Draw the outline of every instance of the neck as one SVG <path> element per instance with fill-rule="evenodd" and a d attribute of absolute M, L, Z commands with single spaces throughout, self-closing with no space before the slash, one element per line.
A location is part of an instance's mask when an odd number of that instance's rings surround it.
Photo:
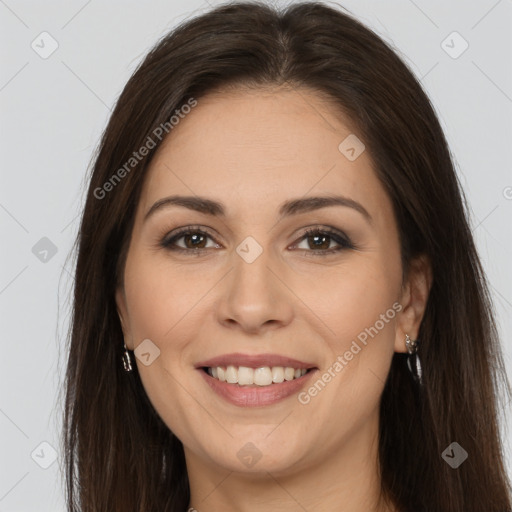
<path fill-rule="evenodd" d="M 381 493 L 381 483 L 378 462 L 378 414 L 374 419 L 355 432 L 335 450 L 311 464 L 302 464 L 301 469 L 289 470 L 284 473 L 269 471 L 239 473 L 209 464 L 185 448 L 185 453 L 191 493 L 190 507 L 198 512 L 208 512 L 222 510 L 226 512 L 256 512 L 302 510 L 310 512 L 325 512 L 335 510 L 346 512 L 395 512 L 395 507 L 385 503 Z M 298 467 L 300 463 L 293 466 Z"/>

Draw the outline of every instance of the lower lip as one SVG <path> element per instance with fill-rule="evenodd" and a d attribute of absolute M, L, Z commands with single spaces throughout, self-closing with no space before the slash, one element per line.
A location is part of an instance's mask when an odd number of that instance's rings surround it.
<path fill-rule="evenodd" d="M 313 369 L 300 378 L 273 384 L 266 386 L 240 386 L 237 384 L 230 384 L 214 378 L 202 369 L 198 369 L 212 390 L 229 402 L 234 405 L 242 407 L 257 407 L 270 405 L 279 402 L 300 391 L 307 383 L 311 377 L 317 370 Z"/>

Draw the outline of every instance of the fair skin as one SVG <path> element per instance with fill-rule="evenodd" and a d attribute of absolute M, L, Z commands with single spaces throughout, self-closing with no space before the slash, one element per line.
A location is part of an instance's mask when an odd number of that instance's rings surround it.
<path fill-rule="evenodd" d="M 147 394 L 162 419 L 183 443 L 191 492 L 190 506 L 200 511 L 342 511 L 347 512 L 394 511 L 381 499 L 378 459 L 379 403 L 394 352 L 406 352 L 405 334 L 416 340 L 431 284 L 430 266 L 422 257 L 414 261 L 406 281 L 402 282 L 399 238 L 391 202 L 374 171 L 368 149 L 351 162 L 337 146 L 352 132 L 348 123 L 311 90 L 276 89 L 233 90 L 198 98 L 198 104 L 172 131 L 152 161 L 139 200 L 125 268 L 123 286 L 117 290 L 116 300 L 127 347 L 132 350 L 147 338 L 160 350 L 160 355 L 147 367 L 136 357 L 137 368 Z M 194 364 L 226 353 L 279 354 L 312 363 L 317 369 L 305 392 L 343 355 L 362 332 L 374 325 L 385 314 L 387 320 L 359 351 L 308 403 L 300 403 L 297 393 L 269 406 L 250 407 L 231 404 L 210 388 Z M 279 205 L 293 199 L 340 194 L 360 204 L 371 218 L 348 206 L 330 206 L 279 218 Z M 144 216 L 155 202 L 170 195 L 201 196 L 224 204 L 224 218 L 173 205 L 156 209 L 145 221 Z M 354 245 L 328 255 L 327 251 L 341 246 L 332 236 L 318 242 L 303 232 L 313 226 L 321 232 L 330 227 L 346 235 Z M 208 232 L 206 237 L 181 236 L 173 245 L 190 252 L 181 253 L 159 245 L 179 228 L 191 226 Z M 235 249 L 250 235 L 264 251 L 249 264 Z M 261 457 L 250 467 L 237 456 L 247 443 L 253 443 Z M 392 307 L 396 303 L 402 306 L 396 314 Z"/>

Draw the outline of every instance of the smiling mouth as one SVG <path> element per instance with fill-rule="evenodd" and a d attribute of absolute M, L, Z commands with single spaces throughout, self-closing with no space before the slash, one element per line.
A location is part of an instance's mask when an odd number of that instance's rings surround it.
<path fill-rule="evenodd" d="M 264 387 L 282 383 L 299 379 L 315 368 L 298 368 L 278 366 L 271 367 L 267 366 L 255 368 L 241 366 L 227 365 L 229 366 L 203 367 L 201 369 L 211 377 L 221 382 L 239 386 L 247 386 Z"/>

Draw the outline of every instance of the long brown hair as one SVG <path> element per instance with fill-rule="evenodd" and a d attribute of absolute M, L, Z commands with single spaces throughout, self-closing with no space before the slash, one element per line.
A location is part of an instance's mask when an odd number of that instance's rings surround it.
<path fill-rule="evenodd" d="M 469 210 L 458 181 L 447 143 L 430 101 L 407 66 L 382 39 L 342 10 L 311 2 L 294 4 L 281 11 L 256 3 L 237 3 L 220 6 L 177 27 L 151 50 L 125 86 L 115 106 L 94 159 L 85 206 L 76 243 L 77 254 L 73 309 L 65 385 L 63 443 L 68 511 L 184 512 L 190 500 L 183 446 L 157 414 L 148 399 L 136 370 L 129 375 L 122 368 L 123 337 L 115 302 L 115 290 L 121 280 L 136 207 L 146 171 L 163 138 L 155 137 L 156 127 L 169 127 L 169 119 L 186 103 L 216 89 L 230 86 L 257 87 L 287 84 L 298 89 L 303 86 L 330 98 L 353 124 L 375 163 L 377 174 L 392 200 L 400 234 L 404 273 L 414 255 L 426 254 L 432 263 L 433 283 L 419 334 L 424 386 L 420 390 L 408 373 L 404 354 L 395 354 L 381 400 L 379 459 L 383 492 L 401 511 L 456 512 L 502 512 L 511 510 L 510 487 L 504 466 L 499 424 L 499 396 L 511 394 L 503 363 L 488 288 L 468 223 Z M 455 470 L 446 463 L 441 454 L 454 441 L 468 453 L 468 459 Z M 148 136 L 155 142 L 148 155 L 133 163 L 133 152 L 148 144 Z"/>

